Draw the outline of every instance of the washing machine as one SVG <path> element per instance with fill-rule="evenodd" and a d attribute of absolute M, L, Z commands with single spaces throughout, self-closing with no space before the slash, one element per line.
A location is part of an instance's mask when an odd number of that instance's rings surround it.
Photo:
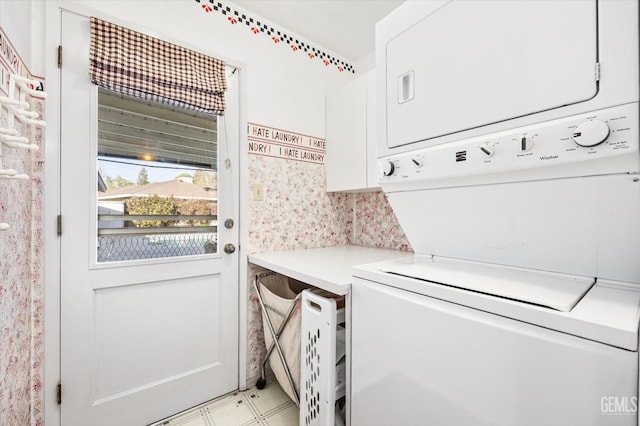
<path fill-rule="evenodd" d="M 636 285 L 583 277 L 449 259 L 416 256 L 408 259 L 356 267 L 352 290 L 352 378 L 351 425 L 526 426 L 638 425 L 638 329 L 640 294 Z"/>
<path fill-rule="evenodd" d="M 354 268 L 351 313 L 351 424 L 357 426 L 386 425 L 638 425 L 638 335 L 640 316 L 640 191 L 638 2 L 633 0 L 467 1 L 406 2 L 376 25 L 376 45 L 379 182 L 416 255 L 412 258 Z"/>

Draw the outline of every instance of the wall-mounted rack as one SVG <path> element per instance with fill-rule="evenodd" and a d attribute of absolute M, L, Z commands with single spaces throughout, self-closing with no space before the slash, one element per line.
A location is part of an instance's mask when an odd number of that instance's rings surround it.
<path fill-rule="evenodd" d="M 27 174 L 19 172 L 11 168 L 4 168 L 2 160 L 2 150 L 4 146 L 15 149 L 22 149 L 34 151 L 39 149 L 38 145 L 30 142 L 29 138 L 25 136 L 19 135 L 16 125 L 16 119 L 25 125 L 40 127 L 44 127 L 47 123 L 40 119 L 38 113 L 30 110 L 31 105 L 27 101 L 27 96 L 43 99 L 47 96 L 43 90 L 38 90 L 33 88 L 42 88 L 41 82 L 18 75 L 10 74 L 8 96 L 0 96 L 0 113 L 3 107 L 7 111 L 6 120 L 6 127 L 0 127 L 0 179 L 23 180 L 29 180 L 30 178 Z M 8 230 L 10 225 L 0 221 L 0 232 Z"/>

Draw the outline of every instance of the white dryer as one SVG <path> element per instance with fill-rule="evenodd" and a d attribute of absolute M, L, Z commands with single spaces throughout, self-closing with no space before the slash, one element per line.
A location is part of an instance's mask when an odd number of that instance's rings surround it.
<path fill-rule="evenodd" d="M 351 424 L 357 426 L 384 425 L 595 425 L 638 425 L 640 279 L 640 187 L 638 2 L 634 0 L 474 1 L 406 2 L 376 26 L 378 113 L 379 182 L 416 253 L 414 259 L 355 267 L 352 291 Z"/>

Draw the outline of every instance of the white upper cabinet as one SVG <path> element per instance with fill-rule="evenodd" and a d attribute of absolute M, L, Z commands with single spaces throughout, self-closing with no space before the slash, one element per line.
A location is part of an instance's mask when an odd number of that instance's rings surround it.
<path fill-rule="evenodd" d="M 326 98 L 326 158 L 327 192 L 354 192 L 380 189 L 377 183 L 376 168 L 375 108 L 375 71 L 371 71 L 329 93 Z"/>

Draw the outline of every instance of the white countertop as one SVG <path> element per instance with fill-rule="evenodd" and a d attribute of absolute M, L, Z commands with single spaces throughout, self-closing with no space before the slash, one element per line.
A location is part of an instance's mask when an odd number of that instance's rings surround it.
<path fill-rule="evenodd" d="M 336 294 L 344 295 L 349 292 L 352 281 L 352 266 L 388 260 L 413 255 L 411 252 L 351 245 L 333 247 L 274 252 L 250 255 L 248 256 L 249 262 L 281 274 Z"/>

